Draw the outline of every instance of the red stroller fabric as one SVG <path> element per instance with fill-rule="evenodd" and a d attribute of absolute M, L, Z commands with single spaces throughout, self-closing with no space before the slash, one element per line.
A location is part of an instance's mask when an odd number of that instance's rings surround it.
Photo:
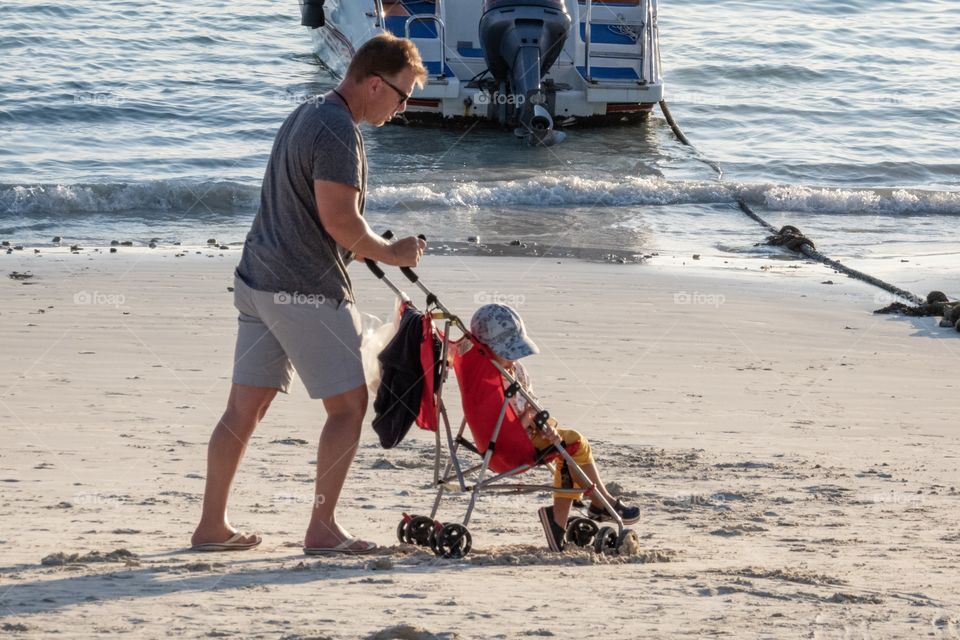
<path fill-rule="evenodd" d="M 481 455 L 485 454 L 493 434 L 501 409 L 506 398 L 502 375 L 491 360 L 493 356 L 488 348 L 465 337 L 458 343 L 452 344 L 453 366 L 460 387 L 462 407 L 475 444 Z M 553 448 L 542 457 L 534 446 L 512 406 L 508 404 L 494 450 L 488 467 L 495 473 L 503 473 L 522 466 L 539 464 L 557 459 L 560 454 Z M 576 442 L 564 447 L 572 455 L 580 449 L 580 443 Z"/>
<path fill-rule="evenodd" d="M 491 361 L 492 355 L 486 346 L 475 343 L 463 354 L 460 348 L 452 349 L 454 356 L 453 365 L 460 388 L 464 414 L 473 436 L 474 443 L 482 455 L 486 452 L 505 398 L 502 376 Z M 512 406 L 508 405 L 489 466 L 496 473 L 502 473 L 523 465 L 533 465 L 536 461 L 537 453 Z M 472 343 L 466 337 L 457 347 L 466 347 Z"/>
<path fill-rule="evenodd" d="M 438 424 L 437 408 L 435 398 L 435 392 L 436 372 L 438 363 L 434 353 L 434 340 L 432 319 L 429 314 L 424 314 L 422 318 L 423 328 L 423 340 L 421 344 L 420 355 L 421 364 L 424 372 L 423 386 L 419 411 L 415 422 L 420 428 L 431 431 L 437 431 Z"/>

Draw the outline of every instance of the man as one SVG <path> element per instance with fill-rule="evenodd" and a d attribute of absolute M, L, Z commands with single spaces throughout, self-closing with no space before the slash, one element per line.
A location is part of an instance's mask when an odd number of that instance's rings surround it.
<path fill-rule="evenodd" d="M 365 553 L 376 549 L 375 544 L 354 538 L 336 522 L 335 510 L 345 478 L 356 451 L 368 401 L 360 353 L 360 321 L 345 265 L 361 256 L 394 266 L 417 266 L 426 244 L 412 236 L 390 243 L 373 233 L 362 217 L 366 187 L 367 167 L 359 124 L 364 121 L 379 127 L 402 111 L 415 85 L 421 86 L 427 74 L 415 46 L 410 41 L 383 34 L 365 43 L 356 53 L 341 84 L 331 92 L 298 106 L 279 129 L 265 173 L 259 210 L 248 235 L 235 280 L 235 304 L 240 312 L 233 379 L 227 406 L 209 441 L 206 483 L 201 520 L 192 537 L 193 549 L 207 551 L 250 549 L 262 542 L 258 535 L 235 531 L 225 512 L 231 485 L 247 443 L 278 391 L 288 392 L 294 366 L 311 397 L 322 399 L 327 416 L 319 441 L 314 505 L 304 540 L 304 553 Z"/>

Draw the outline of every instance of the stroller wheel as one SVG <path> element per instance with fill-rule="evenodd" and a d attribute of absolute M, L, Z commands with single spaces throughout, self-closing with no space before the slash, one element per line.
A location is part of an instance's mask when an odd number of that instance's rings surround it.
<path fill-rule="evenodd" d="M 430 539 L 430 543 L 436 555 L 445 558 L 462 558 L 470 551 L 472 544 L 472 537 L 467 528 L 460 524 L 454 523 L 448 523 L 439 528 L 432 529 L 432 535 Z"/>
<path fill-rule="evenodd" d="M 408 529 L 411 521 L 405 513 L 399 522 L 397 529 L 397 537 L 399 542 L 409 544 L 410 540 L 408 537 Z"/>
<path fill-rule="evenodd" d="M 585 547 L 592 544 L 599 530 L 598 526 L 594 521 L 587 518 L 580 517 L 571 519 L 568 523 L 565 536 L 567 541 L 572 543 L 579 547 Z"/>
<path fill-rule="evenodd" d="M 628 529 L 624 529 L 617 538 L 616 545 L 616 550 L 619 555 L 636 555 L 640 550 L 640 540 L 639 536 L 634 530 Z"/>
<path fill-rule="evenodd" d="M 407 541 L 418 546 L 429 546 L 431 534 L 435 527 L 434 520 L 426 516 L 414 516 L 407 527 L 406 531 Z"/>
<path fill-rule="evenodd" d="M 596 553 L 601 554 L 609 552 L 615 552 L 617 548 L 618 535 L 617 530 L 612 527 L 605 526 L 600 528 L 594 539 L 593 546 Z"/>

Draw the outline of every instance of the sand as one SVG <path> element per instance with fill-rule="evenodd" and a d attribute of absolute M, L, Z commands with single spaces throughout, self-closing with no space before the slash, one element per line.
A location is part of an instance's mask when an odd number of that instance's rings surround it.
<path fill-rule="evenodd" d="M 254 437 L 236 483 L 230 511 L 233 524 L 264 534 L 261 548 L 240 554 L 195 554 L 185 550 L 200 509 L 207 438 L 225 403 L 231 368 L 236 319 L 228 289 L 238 250 L 122 250 L 117 254 L 44 250 L 0 255 L 2 271 L 33 274 L 27 279 L 3 278 L 0 463 L 0 629 L 14 637 L 458 638 L 577 637 L 960 638 L 960 454 L 954 365 L 960 334 L 936 327 L 936 319 L 872 316 L 887 301 L 874 290 L 810 263 L 662 255 L 644 264 L 601 264 L 552 259 L 428 256 L 420 273 L 450 308 L 467 316 L 481 303 L 498 300 L 516 305 L 544 353 L 528 361 L 539 394 L 555 417 L 591 437 L 603 475 L 643 509 L 638 554 L 602 557 L 585 550 L 548 553 L 535 511 L 550 500 L 546 494 L 483 497 L 471 525 L 474 550 L 463 560 L 443 560 L 394 538 L 399 514 L 429 512 L 433 436 L 416 431 L 397 450 L 383 451 L 367 427 L 338 514 L 349 529 L 384 546 L 372 557 L 307 558 L 299 552 L 310 503 L 321 408 L 299 385 L 277 401 Z M 392 306 L 390 292 L 359 266 L 352 270 L 362 311 L 386 317 Z M 957 270 L 901 273 L 905 287 L 938 280 L 950 294 L 960 289 Z M 466 502 L 457 496 L 442 506 L 441 519 L 458 520 Z"/>

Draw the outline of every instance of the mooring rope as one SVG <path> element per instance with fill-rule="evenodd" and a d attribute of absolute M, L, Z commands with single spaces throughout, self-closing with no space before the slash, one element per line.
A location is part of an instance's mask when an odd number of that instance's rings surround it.
<path fill-rule="evenodd" d="M 729 191 L 736 201 L 741 211 L 773 234 L 766 239 L 767 244 L 785 247 L 828 266 L 852 278 L 860 280 L 885 290 L 918 306 L 928 303 L 928 298 L 919 296 L 870 275 L 847 266 L 825 255 L 816 249 L 814 243 L 795 227 L 788 225 L 778 230 L 756 213 L 735 189 L 728 187 Z M 668 124 L 679 141 L 690 148 L 695 152 L 697 159 L 714 169 L 718 177 L 718 182 L 723 183 L 723 171 L 719 164 L 702 155 L 700 151 L 690 142 L 673 117 L 665 100 L 662 100 L 659 105 Z"/>

